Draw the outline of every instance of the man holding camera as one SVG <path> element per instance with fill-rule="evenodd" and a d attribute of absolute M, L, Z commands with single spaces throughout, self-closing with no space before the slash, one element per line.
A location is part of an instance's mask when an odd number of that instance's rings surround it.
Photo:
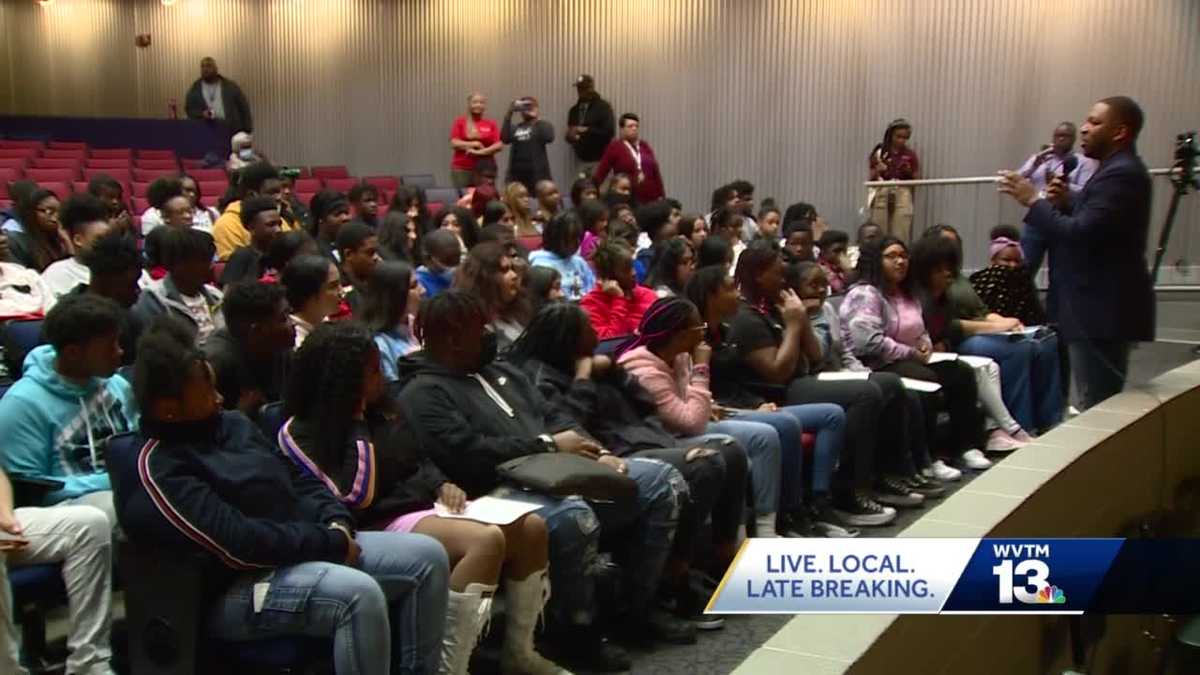
<path fill-rule="evenodd" d="M 521 182 L 532 194 L 538 181 L 552 180 L 546 146 L 554 140 L 554 128 L 552 124 L 540 118 L 540 112 L 536 98 L 528 96 L 515 100 L 510 106 L 504 119 L 501 131 L 501 141 L 510 147 L 507 183 Z M 514 113 L 521 114 L 521 120 L 514 126 L 512 119 Z"/>
<path fill-rule="evenodd" d="M 1030 180 L 1016 172 L 1002 172 L 999 189 L 1030 209 L 1025 216 L 1026 232 L 1022 242 L 1026 259 L 1040 259 L 1041 251 L 1030 251 L 1031 246 L 1044 247 L 1050 257 L 1048 312 L 1068 346 L 1082 408 L 1090 407 L 1121 391 L 1125 384 L 1131 343 L 1155 339 L 1155 298 L 1145 256 L 1149 226 L 1151 187 L 1150 175 L 1136 150 L 1136 140 L 1145 120 L 1139 104 L 1124 95 L 1102 99 L 1094 104 L 1081 128 L 1081 149 L 1086 156 L 1099 162 L 1096 172 L 1078 194 L 1072 194 L 1062 175 L 1053 177 L 1042 197 Z"/>

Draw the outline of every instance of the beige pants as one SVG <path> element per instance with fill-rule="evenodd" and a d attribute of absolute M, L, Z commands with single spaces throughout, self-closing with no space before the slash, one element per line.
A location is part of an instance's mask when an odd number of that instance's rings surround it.
<path fill-rule="evenodd" d="M 885 187 L 877 189 L 874 195 L 870 211 L 870 222 L 880 226 L 886 233 L 897 237 L 906 242 L 911 241 L 912 237 L 913 207 L 912 190 L 907 187 Z M 892 207 L 889 214 L 889 195 L 895 195 L 892 199 Z"/>

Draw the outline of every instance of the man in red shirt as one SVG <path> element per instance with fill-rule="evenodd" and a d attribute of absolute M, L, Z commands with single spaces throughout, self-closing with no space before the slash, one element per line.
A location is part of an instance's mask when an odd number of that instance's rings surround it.
<path fill-rule="evenodd" d="M 599 186 L 610 173 L 628 175 L 633 183 L 633 195 L 638 203 L 648 203 L 665 197 L 665 191 L 658 163 L 651 147 L 639 138 L 640 119 L 633 113 L 623 113 L 619 121 L 619 137 L 610 142 L 601 158 L 593 176 L 593 182 Z"/>

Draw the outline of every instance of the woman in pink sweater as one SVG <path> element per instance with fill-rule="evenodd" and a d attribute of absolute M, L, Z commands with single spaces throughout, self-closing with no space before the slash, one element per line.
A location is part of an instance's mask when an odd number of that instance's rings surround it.
<path fill-rule="evenodd" d="M 782 451 L 779 434 L 767 423 L 732 419 L 733 411 L 715 410 L 709 384 L 712 348 L 703 341 L 706 328 L 695 305 L 683 298 L 669 297 L 655 301 L 642 318 L 637 335 L 618 351 L 618 364 L 648 392 L 656 405 L 656 413 L 667 429 L 678 436 L 691 437 L 708 433 L 722 433 L 734 437 L 749 455 L 756 517 L 756 537 L 775 537 L 780 488 Z M 714 422 L 714 412 L 718 417 L 731 416 Z"/>
<path fill-rule="evenodd" d="M 600 340 L 635 334 L 645 312 L 657 300 L 657 294 L 649 288 L 638 285 L 633 266 L 633 252 L 625 242 L 617 240 L 608 240 L 595 250 L 592 261 L 599 278 L 597 285 L 581 299 L 580 304 L 587 314 Z"/>

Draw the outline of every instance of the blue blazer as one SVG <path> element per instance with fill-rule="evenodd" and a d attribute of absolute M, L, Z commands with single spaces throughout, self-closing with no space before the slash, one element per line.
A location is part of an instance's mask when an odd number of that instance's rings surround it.
<path fill-rule="evenodd" d="M 1066 211 L 1059 211 L 1047 200 L 1037 200 L 1025 216 L 1028 245 L 1025 250 L 1028 260 L 1040 260 L 1042 245 L 1050 255 L 1048 313 L 1066 340 L 1152 341 L 1155 333 L 1155 306 L 1153 288 L 1146 257 L 1151 201 L 1151 180 L 1145 165 L 1132 148 L 1114 154 L 1103 162 Z"/>

